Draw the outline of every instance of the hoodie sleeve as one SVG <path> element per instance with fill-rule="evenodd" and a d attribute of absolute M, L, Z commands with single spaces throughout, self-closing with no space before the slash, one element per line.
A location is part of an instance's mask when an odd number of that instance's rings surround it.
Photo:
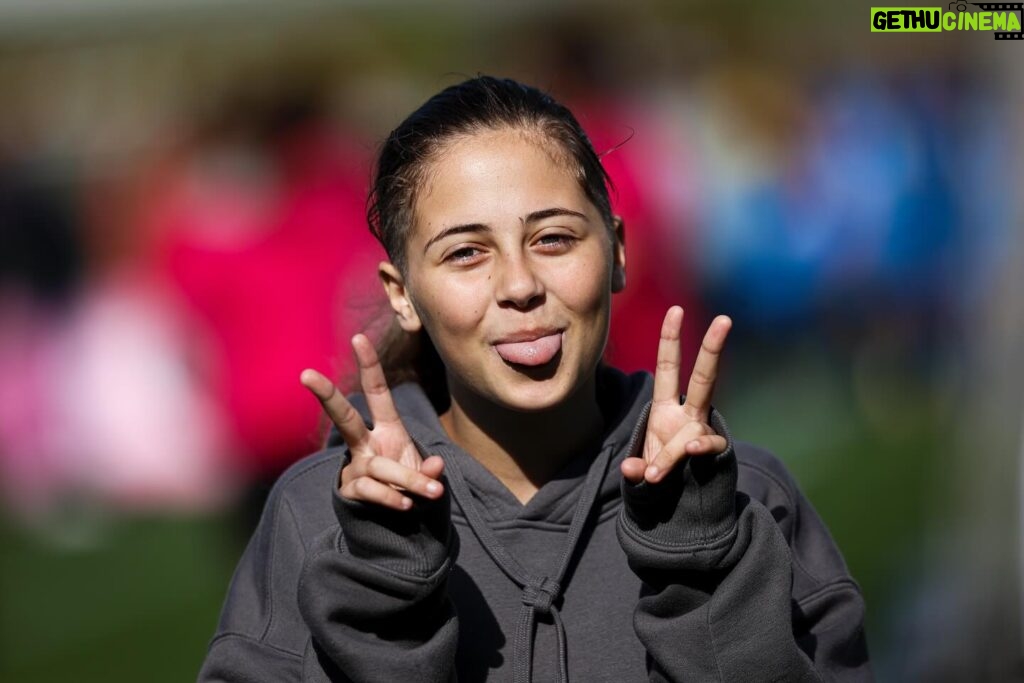
<path fill-rule="evenodd" d="M 198 676 L 199 683 L 327 683 L 392 680 L 451 681 L 458 632 L 453 608 L 447 595 L 446 576 L 455 559 L 456 537 L 450 526 L 447 500 L 421 501 L 408 513 L 380 514 L 389 512 L 342 498 L 336 488 L 339 452 L 333 452 L 284 474 L 271 492 L 259 524 L 234 573 L 216 632 Z"/>
<path fill-rule="evenodd" d="M 294 602 L 295 589 L 305 547 L 295 516 L 285 494 L 290 483 L 316 468 L 308 467 L 294 476 L 285 475 L 276 483 L 268 498 L 259 523 L 241 558 L 230 583 L 218 626 L 198 675 L 198 683 L 296 683 L 315 679 L 304 675 L 304 652 L 308 634 L 303 626 Z"/>
<path fill-rule="evenodd" d="M 414 680 L 440 683 L 454 680 L 458 627 L 454 606 L 447 592 L 447 578 L 457 556 L 457 537 L 451 526 L 449 492 L 437 501 L 416 498 L 412 510 L 400 512 L 343 498 L 335 487 L 332 501 L 338 524 L 320 535 L 312 544 L 301 572 L 298 593 L 299 609 L 312 635 L 312 646 L 319 664 L 332 681 L 395 681 Z"/>
<path fill-rule="evenodd" d="M 735 681 L 872 681 L 863 631 L 864 602 L 826 528 L 802 495 L 788 498 L 795 509 L 770 511 L 763 503 L 737 491 L 737 460 L 733 441 L 721 415 L 712 408 L 709 424 L 729 441 L 727 448 L 718 455 L 688 458 L 658 485 L 623 483 L 624 504 L 616 530 L 631 567 L 644 584 L 634 617 L 634 628 L 649 653 L 651 681 Z M 787 539 L 773 513 L 803 520 Z M 794 594 L 794 566 L 800 568 L 800 595 Z M 813 575 L 803 570 L 814 566 Z"/>

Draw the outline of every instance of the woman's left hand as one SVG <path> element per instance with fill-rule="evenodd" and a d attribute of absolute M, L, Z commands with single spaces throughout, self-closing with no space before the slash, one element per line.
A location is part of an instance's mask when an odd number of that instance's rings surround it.
<path fill-rule="evenodd" d="M 710 402 L 717 375 L 719 358 L 732 323 L 729 317 L 721 315 L 714 319 L 706 332 L 689 381 L 685 403 L 680 403 L 679 381 L 681 349 L 680 336 L 683 318 L 683 308 L 674 305 L 667 312 L 661 332 L 654 383 L 653 399 L 641 457 L 628 457 L 623 462 L 621 468 L 624 477 L 634 485 L 645 480 L 650 483 L 658 483 L 685 457 L 715 454 L 725 450 L 727 442 L 724 436 L 716 434 L 709 424 Z"/>

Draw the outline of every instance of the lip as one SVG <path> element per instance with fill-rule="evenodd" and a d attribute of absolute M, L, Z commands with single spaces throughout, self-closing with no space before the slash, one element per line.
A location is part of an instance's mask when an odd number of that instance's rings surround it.
<path fill-rule="evenodd" d="M 565 328 L 532 328 L 530 329 L 517 331 L 501 337 L 495 340 L 491 341 L 491 345 L 514 343 L 518 343 L 535 341 L 542 338 L 562 333 Z"/>

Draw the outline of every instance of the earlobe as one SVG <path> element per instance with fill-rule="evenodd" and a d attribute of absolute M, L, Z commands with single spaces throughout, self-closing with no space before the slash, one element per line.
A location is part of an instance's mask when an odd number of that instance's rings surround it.
<path fill-rule="evenodd" d="M 420 319 L 411 299 L 404 278 L 398 270 L 390 261 L 379 262 L 378 273 L 391 306 L 403 330 L 411 333 L 420 331 L 422 325 Z"/>
<path fill-rule="evenodd" d="M 625 233 L 624 222 L 620 216 L 617 215 L 613 217 L 613 263 L 612 280 L 611 284 L 613 293 L 621 292 L 625 288 L 626 282 L 626 276 L 625 267 L 626 263 L 625 244 Z"/>

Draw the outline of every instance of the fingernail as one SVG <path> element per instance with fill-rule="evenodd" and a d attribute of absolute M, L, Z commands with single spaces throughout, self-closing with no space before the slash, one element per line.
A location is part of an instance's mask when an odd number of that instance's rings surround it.
<path fill-rule="evenodd" d="M 693 440 L 687 444 L 687 448 L 690 450 L 695 450 L 699 448 L 700 446 L 700 441 L 698 440 Z"/>
<path fill-rule="evenodd" d="M 659 467 L 655 466 L 651 466 L 647 468 L 647 478 L 652 481 L 656 479 L 660 473 Z"/>
<path fill-rule="evenodd" d="M 406 510 L 412 507 L 412 500 L 408 498 L 403 498 L 401 502 L 401 507 Z"/>
<path fill-rule="evenodd" d="M 436 494 L 440 492 L 441 488 L 440 484 L 437 482 L 431 482 L 426 485 L 426 489 L 428 493 L 432 494 Z"/>

